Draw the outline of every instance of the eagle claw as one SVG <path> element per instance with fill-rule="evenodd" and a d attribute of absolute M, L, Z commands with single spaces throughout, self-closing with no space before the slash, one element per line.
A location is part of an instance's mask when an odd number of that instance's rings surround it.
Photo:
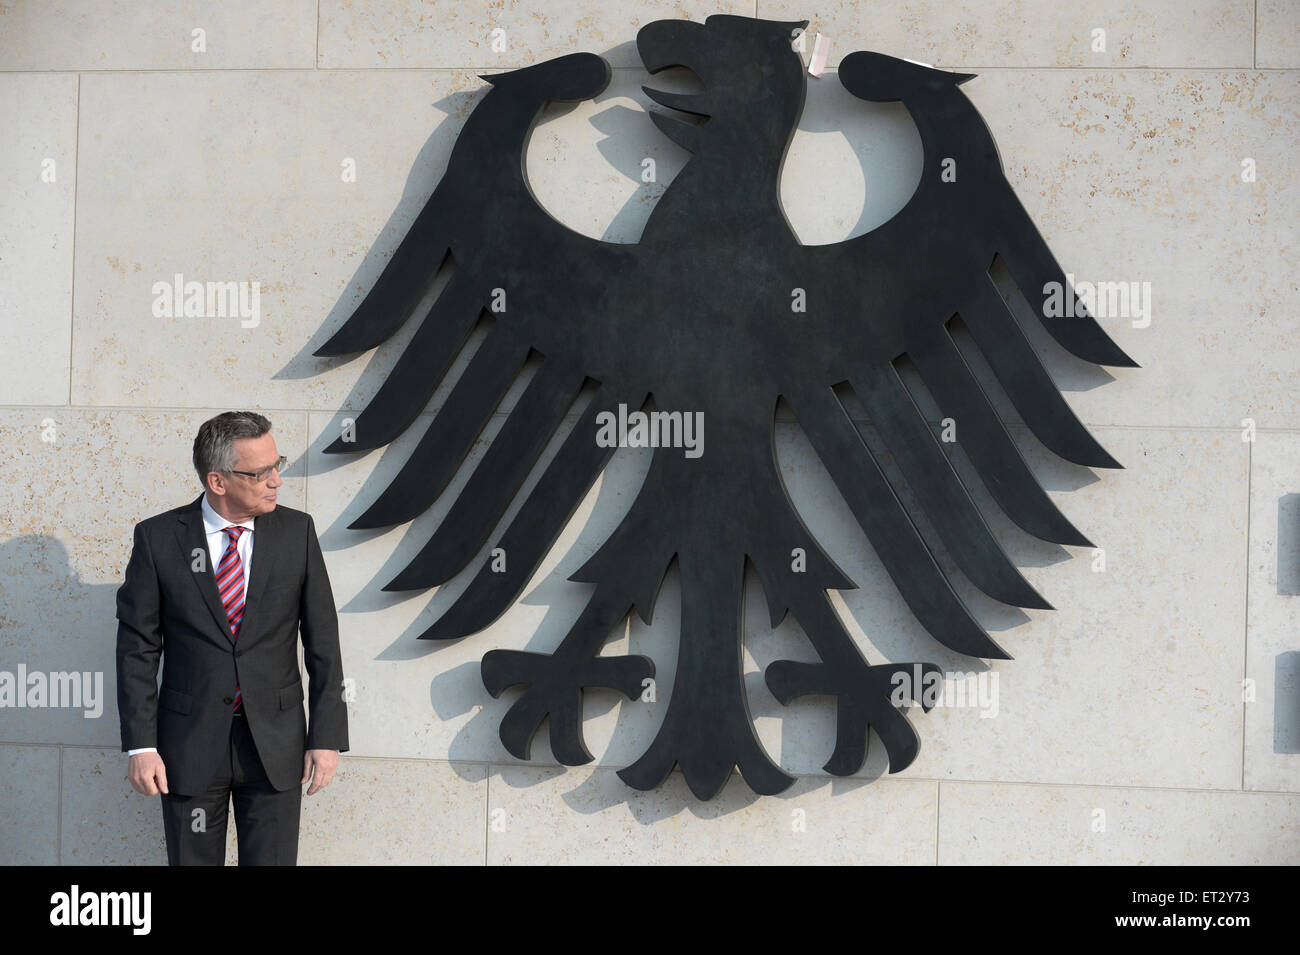
<path fill-rule="evenodd" d="M 919 738 L 899 706 L 906 699 L 916 700 L 927 712 L 934 702 L 922 691 L 941 675 L 940 667 L 928 663 L 888 664 L 869 666 L 864 662 L 856 666 L 831 668 L 825 664 L 778 660 L 769 665 L 765 672 L 766 683 L 779 702 L 787 706 L 797 697 L 808 695 L 829 695 L 837 697 L 837 728 L 835 750 L 823 769 L 832 774 L 844 776 L 857 772 L 864 763 L 867 749 L 867 727 L 873 727 L 887 748 L 890 774 L 903 770 L 913 762 L 920 749 Z"/>
<path fill-rule="evenodd" d="M 643 681 L 654 676 L 654 663 L 645 656 L 590 657 L 574 660 L 572 654 L 546 654 L 509 650 L 493 650 L 484 655 L 481 666 L 482 679 L 489 693 L 496 699 L 508 687 L 527 683 L 527 688 L 502 719 L 499 734 L 509 753 L 521 759 L 529 760 L 531 743 L 543 719 L 549 716 L 550 739 L 553 756 L 563 765 L 582 765 L 594 759 L 582 738 L 582 692 L 584 687 L 599 686 L 614 689 L 635 700 L 643 693 Z"/>

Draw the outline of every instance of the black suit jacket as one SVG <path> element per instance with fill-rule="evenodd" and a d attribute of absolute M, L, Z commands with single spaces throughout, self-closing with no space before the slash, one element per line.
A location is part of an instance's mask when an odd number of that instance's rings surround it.
<path fill-rule="evenodd" d="M 348 750 L 347 719 L 336 609 L 312 517 L 283 505 L 255 518 L 251 567 L 239 637 L 233 641 L 215 583 L 215 555 L 208 554 L 199 496 L 192 504 L 144 520 L 135 527 L 133 548 L 123 584 L 117 595 L 117 677 L 123 751 L 153 746 L 160 752 L 171 793 L 194 795 L 209 789 L 230 743 L 233 695 L 238 681 L 242 694 L 242 707 L 267 776 L 278 791 L 300 785 L 306 749 Z M 308 679 L 310 724 L 303 715 L 304 692 L 296 651 L 300 631 Z M 160 654 L 164 660 L 161 690 L 156 686 Z"/>

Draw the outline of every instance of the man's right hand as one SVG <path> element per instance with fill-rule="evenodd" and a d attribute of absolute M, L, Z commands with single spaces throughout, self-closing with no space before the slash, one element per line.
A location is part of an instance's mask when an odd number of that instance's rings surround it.
<path fill-rule="evenodd" d="M 164 764 L 158 753 L 150 752 L 137 754 L 130 757 L 128 774 L 128 778 L 133 788 L 138 792 L 145 795 L 155 795 L 169 792 Z"/>

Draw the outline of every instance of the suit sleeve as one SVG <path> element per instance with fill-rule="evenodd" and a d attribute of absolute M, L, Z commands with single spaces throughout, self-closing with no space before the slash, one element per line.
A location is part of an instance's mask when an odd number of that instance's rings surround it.
<path fill-rule="evenodd" d="M 308 515 L 306 573 L 301 601 L 300 629 L 308 678 L 309 720 L 306 745 L 308 749 L 328 749 L 343 752 L 349 750 L 341 652 L 336 609 L 325 564 L 313 521 Z"/>
<path fill-rule="evenodd" d="M 160 592 L 157 574 L 147 535 L 141 525 L 136 524 L 133 545 L 123 584 L 117 592 L 117 611 L 118 627 L 116 657 L 118 701 L 123 751 L 157 747 L 157 674 L 163 646 L 163 636 L 160 625 Z"/>

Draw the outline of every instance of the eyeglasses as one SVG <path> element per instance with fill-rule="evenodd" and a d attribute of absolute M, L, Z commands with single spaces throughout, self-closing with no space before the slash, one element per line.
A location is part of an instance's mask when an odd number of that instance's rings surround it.
<path fill-rule="evenodd" d="M 252 478 L 255 482 L 260 483 L 265 481 L 270 475 L 272 471 L 282 471 L 287 462 L 287 458 L 281 454 L 276 463 L 253 472 L 241 471 L 232 469 L 228 473 L 238 474 Z"/>

